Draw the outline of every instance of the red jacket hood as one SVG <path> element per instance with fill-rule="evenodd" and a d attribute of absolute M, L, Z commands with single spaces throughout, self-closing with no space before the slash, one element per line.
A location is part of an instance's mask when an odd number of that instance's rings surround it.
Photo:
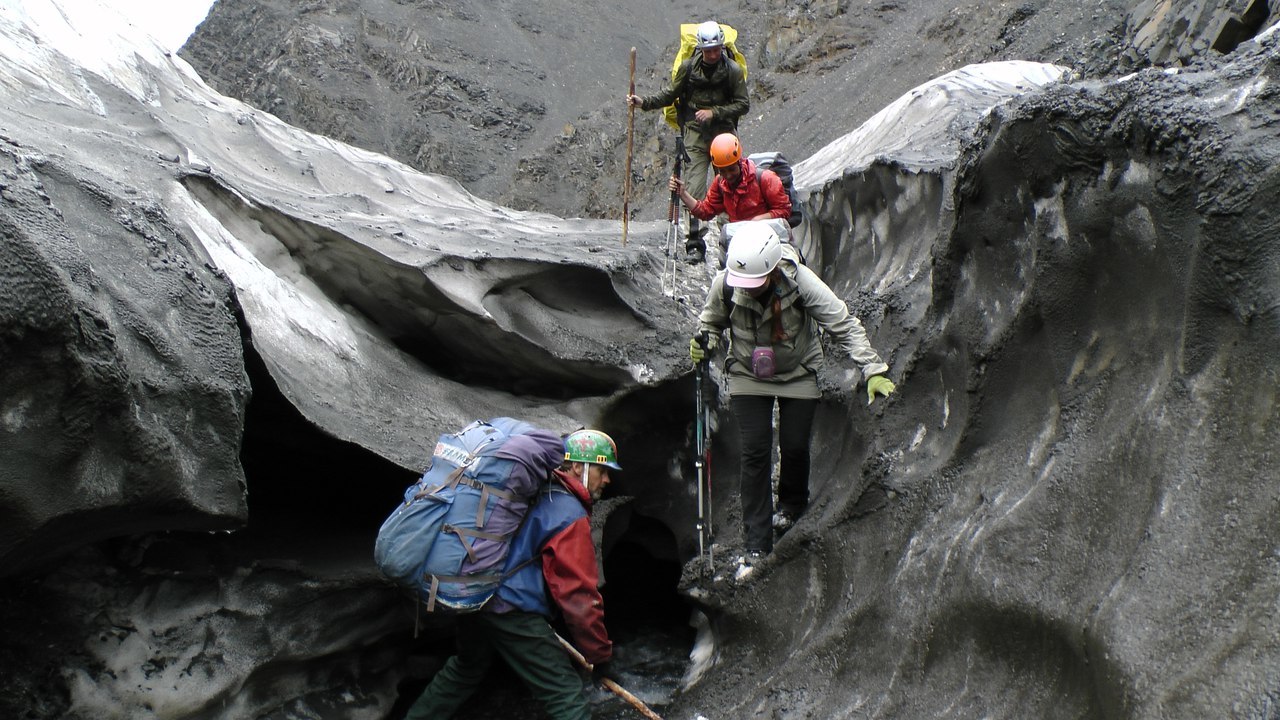
<path fill-rule="evenodd" d="M 565 472 L 558 469 L 554 471 L 554 475 L 561 485 L 576 497 L 590 513 L 593 503 L 589 491 L 582 483 Z"/>

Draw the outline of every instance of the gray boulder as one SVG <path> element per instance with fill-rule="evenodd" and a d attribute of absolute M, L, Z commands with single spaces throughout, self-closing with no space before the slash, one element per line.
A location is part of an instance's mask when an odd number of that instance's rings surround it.
<path fill-rule="evenodd" d="M 36 567 L 73 548 L 105 537 L 166 529 L 206 530 L 232 528 L 246 520 L 244 477 L 238 456 L 249 386 L 242 364 L 241 340 L 232 289 L 222 274 L 206 264 L 153 194 L 141 193 L 113 175 L 82 167 L 65 153 L 48 153 L 49 146 L 32 147 L 13 124 L 8 124 L 0 154 L 3 200 L 0 204 L 0 379 L 3 426 L 0 443 L 4 464 L 0 534 L 0 576 Z"/>

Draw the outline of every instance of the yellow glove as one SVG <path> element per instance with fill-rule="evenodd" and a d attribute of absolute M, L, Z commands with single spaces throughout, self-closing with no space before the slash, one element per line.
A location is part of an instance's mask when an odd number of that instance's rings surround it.
<path fill-rule="evenodd" d="M 703 347 L 699 342 L 699 338 L 695 337 L 690 340 L 690 357 L 695 363 L 699 363 L 704 360 L 709 349 Z"/>
<path fill-rule="evenodd" d="M 876 375 L 867 380 L 868 405 L 872 404 L 877 394 L 887 397 L 896 390 L 895 384 L 886 377 L 882 375 Z"/>

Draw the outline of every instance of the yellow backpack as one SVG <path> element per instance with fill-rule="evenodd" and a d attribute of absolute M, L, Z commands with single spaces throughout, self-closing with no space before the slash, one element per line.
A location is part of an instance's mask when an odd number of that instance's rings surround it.
<path fill-rule="evenodd" d="M 671 72 L 671 79 L 674 79 L 682 62 L 693 56 L 697 42 L 696 34 L 700 23 L 683 23 L 680 27 L 680 47 L 674 59 Z M 747 67 L 745 58 L 742 53 L 737 50 L 735 43 L 738 34 L 736 30 L 727 24 L 719 23 L 724 34 L 726 55 L 742 68 L 744 80 L 747 76 Z M 671 127 L 678 130 L 677 110 L 674 104 L 663 108 L 663 117 Z"/>

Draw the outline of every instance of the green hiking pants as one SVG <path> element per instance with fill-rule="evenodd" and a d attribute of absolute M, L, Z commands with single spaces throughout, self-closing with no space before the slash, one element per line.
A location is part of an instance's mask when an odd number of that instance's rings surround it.
<path fill-rule="evenodd" d="M 686 184 L 686 189 L 697 201 L 704 200 L 709 186 L 710 152 L 711 138 L 702 134 L 695 124 L 691 123 L 683 131 L 686 152 L 689 156 L 689 160 L 685 167 L 682 177 Z"/>
<path fill-rule="evenodd" d="M 460 617 L 457 630 L 457 652 L 436 675 L 406 715 L 406 720 L 447 720 L 475 692 L 496 657 L 501 657 L 527 686 L 553 720 L 589 720 L 591 715 L 583 680 L 556 638 L 554 631 L 546 619 L 538 614 L 516 611 L 507 613 L 480 612 Z"/>

